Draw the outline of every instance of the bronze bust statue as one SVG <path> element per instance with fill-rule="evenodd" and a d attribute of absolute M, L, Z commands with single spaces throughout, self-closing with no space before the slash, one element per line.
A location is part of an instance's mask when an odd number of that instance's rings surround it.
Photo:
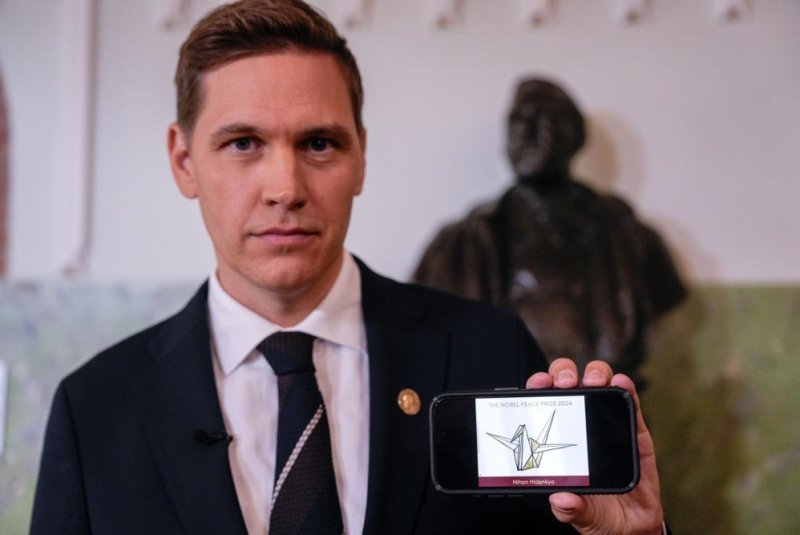
<path fill-rule="evenodd" d="M 645 338 L 648 322 L 680 302 L 687 292 L 664 244 L 656 232 L 637 220 L 631 208 L 617 196 L 598 193 L 572 179 L 569 162 L 585 142 L 584 118 L 574 102 L 565 91 L 550 81 L 530 78 L 519 83 L 508 119 L 508 153 L 517 182 L 498 199 L 476 207 L 462 220 L 444 227 L 429 245 L 413 277 L 416 282 L 504 306 L 518 312 L 550 358 L 569 356 L 582 364 L 599 357 L 638 380 L 638 368 L 645 356 Z"/>

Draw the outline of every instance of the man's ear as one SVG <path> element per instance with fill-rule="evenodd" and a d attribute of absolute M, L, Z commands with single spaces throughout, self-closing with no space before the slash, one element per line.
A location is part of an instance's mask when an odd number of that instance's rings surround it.
<path fill-rule="evenodd" d="M 362 159 L 361 166 L 359 181 L 356 188 L 355 193 L 356 196 L 360 195 L 363 190 L 364 183 L 366 171 L 366 158 L 367 138 L 367 134 L 366 129 L 362 129 L 359 135 L 359 140 L 361 151 L 361 155 Z"/>
<path fill-rule="evenodd" d="M 172 173 L 177 186 L 182 194 L 189 199 L 193 199 L 197 197 L 197 186 L 192 167 L 187 136 L 177 123 L 172 123 L 168 129 L 167 144 L 168 151 Z"/>

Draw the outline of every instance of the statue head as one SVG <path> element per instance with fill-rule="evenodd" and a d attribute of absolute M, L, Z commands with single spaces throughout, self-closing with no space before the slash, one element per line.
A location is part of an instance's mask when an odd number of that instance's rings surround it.
<path fill-rule="evenodd" d="M 537 183 L 569 178 L 569 161 L 585 143 L 585 130 L 583 117 L 575 103 L 565 91 L 550 81 L 535 78 L 523 80 L 519 83 L 508 118 L 508 138 L 507 151 L 518 181 L 522 182 Z"/>

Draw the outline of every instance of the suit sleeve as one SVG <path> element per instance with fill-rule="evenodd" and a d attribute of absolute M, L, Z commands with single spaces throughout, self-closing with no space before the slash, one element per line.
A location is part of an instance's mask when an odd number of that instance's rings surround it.
<path fill-rule="evenodd" d="M 53 533 L 82 535 L 91 533 L 88 521 L 87 508 L 80 456 L 72 413 L 63 381 L 56 391 L 46 431 L 33 509 L 30 533 L 34 535 L 55 534 Z"/>

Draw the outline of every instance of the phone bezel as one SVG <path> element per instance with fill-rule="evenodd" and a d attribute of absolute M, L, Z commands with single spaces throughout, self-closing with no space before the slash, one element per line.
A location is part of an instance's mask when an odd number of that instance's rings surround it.
<path fill-rule="evenodd" d="M 440 394 L 433 399 L 429 407 L 431 474 L 435 488 L 442 492 L 454 494 L 495 495 L 544 494 L 564 491 L 582 494 L 619 494 L 629 492 L 638 484 L 640 471 L 639 466 L 635 404 L 632 396 L 622 388 L 609 387 L 603 388 L 551 389 L 502 389 L 487 391 L 457 391 Z M 626 453 L 615 448 L 614 453 L 624 461 L 615 460 L 615 465 L 626 466 L 626 477 L 618 477 L 616 471 L 597 459 L 604 453 L 600 446 L 609 448 L 610 436 L 595 432 L 596 421 L 590 422 L 591 415 L 587 414 L 587 438 L 590 442 L 590 477 L 595 479 L 599 477 L 606 479 L 590 486 L 573 487 L 569 486 L 549 487 L 520 486 L 514 487 L 479 487 L 477 483 L 477 442 L 475 438 L 475 398 L 570 396 L 586 395 L 587 411 L 601 409 L 597 408 L 590 409 L 591 398 L 597 400 L 599 396 L 619 397 L 626 407 L 626 417 L 616 425 L 626 425 L 627 437 L 622 443 L 629 442 L 629 448 L 625 448 Z M 471 418 L 466 418 L 466 424 L 459 429 L 463 436 L 470 435 L 472 439 L 459 457 L 467 458 L 459 465 L 464 465 L 470 476 L 442 477 L 438 461 L 437 438 L 437 412 L 442 404 L 460 400 L 472 401 L 467 409 L 462 406 L 461 411 L 467 410 Z M 458 479 L 469 480 L 470 484 L 450 485 Z"/>

